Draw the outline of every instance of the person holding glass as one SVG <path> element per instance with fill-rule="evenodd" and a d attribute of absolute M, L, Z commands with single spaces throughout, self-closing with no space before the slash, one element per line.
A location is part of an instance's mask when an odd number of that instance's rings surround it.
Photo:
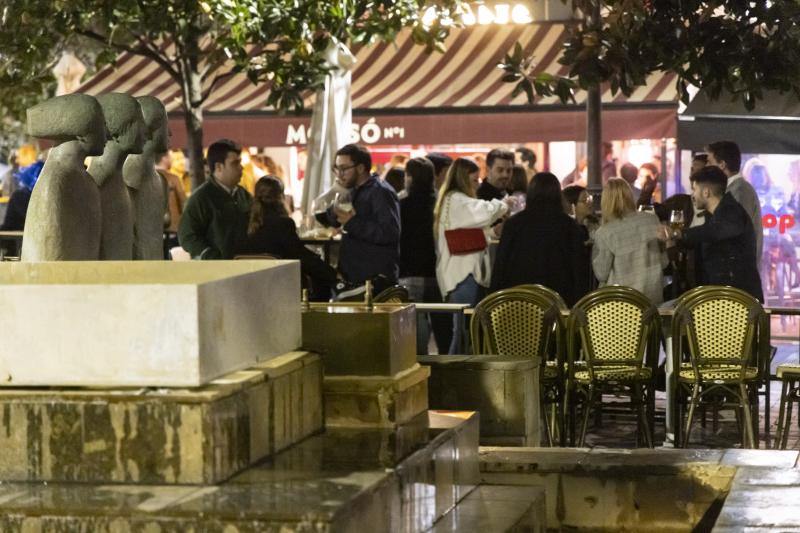
<path fill-rule="evenodd" d="M 612 285 L 621 285 L 631 287 L 641 292 L 657 305 L 663 301 L 663 270 L 667 265 L 667 258 L 658 239 L 660 223 L 654 213 L 635 210 L 632 192 L 628 183 L 620 178 L 611 178 L 604 187 L 601 199 L 602 224 L 594 234 L 594 242 L 592 263 L 595 274 L 601 286 Z"/>
<path fill-rule="evenodd" d="M 484 200 L 476 198 L 479 175 L 479 165 L 472 158 L 457 158 L 452 165 L 439 192 L 434 210 L 434 232 L 437 252 L 436 271 L 437 282 L 446 302 L 468 304 L 473 307 L 479 302 L 491 280 L 491 266 L 487 238 L 491 233 L 499 237 L 503 224 L 493 225 L 505 215 L 509 209 L 508 204 L 500 199 Z M 454 320 L 454 332 L 449 353 L 457 353 L 462 334 L 460 317 L 456 316 Z"/>
<path fill-rule="evenodd" d="M 327 209 L 328 224 L 342 229 L 338 269 L 347 283 L 359 285 L 382 276 L 387 284 L 397 283 L 399 271 L 400 214 L 397 195 L 390 185 L 384 182 L 371 172 L 372 161 L 370 152 L 362 145 L 350 144 L 338 149 L 333 170 L 338 184 L 347 190 L 336 195 L 333 205 Z"/>

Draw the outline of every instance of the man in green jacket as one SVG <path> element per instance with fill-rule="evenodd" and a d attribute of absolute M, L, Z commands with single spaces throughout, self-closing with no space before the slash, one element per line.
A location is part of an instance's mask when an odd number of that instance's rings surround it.
<path fill-rule="evenodd" d="M 252 199 L 250 194 L 238 185 L 242 177 L 241 148 L 231 140 L 223 139 L 210 145 L 207 154 L 207 161 L 211 177 L 191 195 L 182 216 L 178 230 L 179 244 L 195 259 L 232 259 L 245 238 Z"/>

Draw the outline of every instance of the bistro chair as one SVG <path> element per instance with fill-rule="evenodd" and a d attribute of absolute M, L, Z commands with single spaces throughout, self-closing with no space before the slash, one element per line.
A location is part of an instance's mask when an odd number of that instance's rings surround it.
<path fill-rule="evenodd" d="M 731 287 L 715 286 L 702 286 L 688 292 L 678 300 L 672 319 L 673 368 L 677 369 L 677 400 L 689 398 L 689 410 L 680 445 L 687 446 L 695 411 L 699 406 L 710 404 L 716 407 L 735 407 L 742 429 L 744 445 L 751 448 L 756 447 L 755 432 L 758 426 L 753 423 L 753 411 L 757 422 L 758 391 L 769 360 L 769 327 L 768 316 L 759 302 L 746 292 Z M 689 362 L 682 361 L 684 353 L 688 353 Z M 683 423 L 680 415 L 678 426 Z"/>
<path fill-rule="evenodd" d="M 584 446 L 590 413 L 593 407 L 602 408 L 603 394 L 627 394 L 638 419 L 639 440 L 653 448 L 654 390 L 654 378 L 659 349 L 660 321 L 657 309 L 644 295 L 632 288 L 619 286 L 607 286 L 592 292 L 576 303 L 570 314 L 567 327 L 568 381 L 566 401 L 572 420 L 571 436 L 574 441 L 575 405 L 579 398 L 583 400 L 583 413 L 579 445 Z M 581 367 L 576 364 L 582 353 L 586 367 Z"/>
<path fill-rule="evenodd" d="M 560 305 L 548 289 L 544 289 L 540 286 L 525 285 L 495 292 L 485 298 L 475 307 L 470 328 L 472 344 L 474 353 L 520 357 L 540 357 L 544 364 L 540 364 L 540 404 L 548 443 L 552 446 L 554 442 L 554 434 L 557 430 L 560 440 L 564 440 L 563 415 L 563 324 Z M 554 411 L 551 417 L 548 412 L 550 407 Z"/>
<path fill-rule="evenodd" d="M 408 290 L 406 288 L 399 285 L 393 286 L 385 289 L 375 296 L 373 300 L 374 303 L 406 303 L 410 301 Z"/>
<path fill-rule="evenodd" d="M 777 369 L 776 374 L 782 383 L 782 388 L 777 429 L 773 447 L 777 449 L 786 449 L 788 441 L 789 428 L 791 427 L 792 409 L 792 405 L 796 403 L 800 404 L 800 364 L 789 364 L 780 364 Z"/>

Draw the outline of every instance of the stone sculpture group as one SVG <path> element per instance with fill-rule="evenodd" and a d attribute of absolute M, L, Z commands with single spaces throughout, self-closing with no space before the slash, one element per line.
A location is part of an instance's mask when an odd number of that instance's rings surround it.
<path fill-rule="evenodd" d="M 166 111 L 162 103 L 154 97 L 135 97 L 119 93 L 110 93 L 94 97 L 83 94 L 57 96 L 27 110 L 29 135 L 57 142 L 46 160 L 37 184 L 32 193 L 25 224 L 21 261 L 30 261 L 163 259 L 162 239 L 164 214 L 166 206 L 166 188 L 155 168 L 156 154 L 166 151 L 168 146 L 168 127 Z M 84 159 L 93 156 L 89 169 L 85 170 Z"/>

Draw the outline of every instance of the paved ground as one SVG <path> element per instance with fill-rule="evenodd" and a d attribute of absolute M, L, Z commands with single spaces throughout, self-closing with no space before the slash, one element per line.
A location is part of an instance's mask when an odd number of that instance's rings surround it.
<path fill-rule="evenodd" d="M 636 420 L 629 410 L 621 407 L 605 408 L 600 427 L 590 422 L 586 445 L 592 447 L 631 448 L 636 446 Z M 690 447 L 701 448 L 732 448 L 741 447 L 739 432 L 733 411 L 720 411 L 718 424 L 714 428 L 711 413 L 707 414 L 706 424 L 703 428 L 699 421 L 693 425 L 690 441 Z M 778 349 L 772 365 L 773 376 L 778 364 L 786 362 L 797 363 L 800 356 L 798 342 L 778 337 L 773 339 L 773 343 Z M 770 438 L 774 439 L 777 423 L 781 389 L 781 382 L 776 380 L 772 382 L 770 402 Z M 665 431 L 664 419 L 665 407 L 664 393 L 657 393 L 656 412 L 655 442 L 656 446 L 663 444 Z M 800 426 L 797 422 L 797 405 L 793 413 L 794 422 L 790 431 L 787 449 L 800 449 Z M 765 448 L 764 410 L 763 403 L 760 407 L 760 448 Z M 606 397 L 606 401 L 613 402 L 614 398 Z"/>

